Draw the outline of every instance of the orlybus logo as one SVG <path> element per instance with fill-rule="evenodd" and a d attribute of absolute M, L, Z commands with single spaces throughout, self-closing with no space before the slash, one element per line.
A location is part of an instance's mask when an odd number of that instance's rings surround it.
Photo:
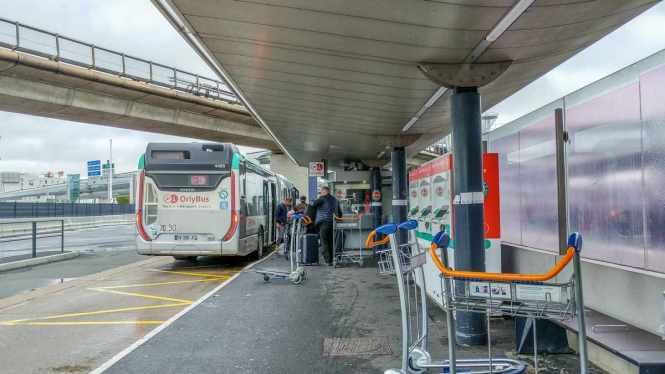
<path fill-rule="evenodd" d="M 170 204 L 174 204 L 178 203 L 178 195 L 174 194 L 169 194 L 164 197 L 164 202 Z"/>

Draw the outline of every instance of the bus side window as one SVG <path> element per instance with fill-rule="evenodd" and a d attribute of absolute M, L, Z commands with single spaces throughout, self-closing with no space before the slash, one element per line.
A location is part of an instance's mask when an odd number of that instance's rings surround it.
<path fill-rule="evenodd" d="M 246 165 L 244 161 L 241 161 L 240 168 L 240 197 L 243 198 L 246 196 L 246 188 L 247 170 Z"/>

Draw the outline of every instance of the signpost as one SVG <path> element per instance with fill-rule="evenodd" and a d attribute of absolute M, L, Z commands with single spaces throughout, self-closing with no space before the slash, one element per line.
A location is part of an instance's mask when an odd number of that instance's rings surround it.
<path fill-rule="evenodd" d="M 87 173 L 88 177 L 101 176 L 101 160 L 90 160 L 92 161 L 87 161 Z"/>
<path fill-rule="evenodd" d="M 80 174 L 68 174 L 67 177 L 67 193 L 69 201 L 73 203 L 79 200 L 80 194 Z"/>
<path fill-rule="evenodd" d="M 324 162 L 314 161 L 316 162 L 310 162 L 309 165 L 309 176 L 312 177 L 324 177 L 325 175 L 325 166 Z"/>

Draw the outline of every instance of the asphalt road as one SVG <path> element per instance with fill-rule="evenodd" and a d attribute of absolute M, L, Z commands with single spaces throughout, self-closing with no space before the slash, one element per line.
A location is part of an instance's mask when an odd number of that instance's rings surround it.
<path fill-rule="evenodd" d="M 146 257 L 137 254 L 135 250 L 134 229 L 132 225 L 121 225 L 65 232 L 65 249 L 81 251 L 81 255 L 73 259 L 0 273 L 0 299 L 20 293 L 53 284 L 66 282 L 87 275 L 146 259 Z M 10 253 L 14 255 L 29 253 L 31 244 L 29 239 L 23 241 L 0 242 L 0 254 Z M 39 251 L 60 250 L 60 237 L 50 237 L 37 239 Z"/>

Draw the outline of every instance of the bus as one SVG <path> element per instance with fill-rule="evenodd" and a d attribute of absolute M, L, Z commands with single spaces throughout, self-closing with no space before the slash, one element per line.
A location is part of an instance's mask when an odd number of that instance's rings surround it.
<path fill-rule="evenodd" d="M 275 215 L 277 204 L 287 196 L 298 198 L 298 191 L 290 181 L 245 158 L 235 145 L 226 143 L 149 143 L 139 163 L 139 173 L 136 190 L 137 212 L 136 216 L 137 238 L 137 249 L 139 254 L 157 256 L 172 256 L 178 259 L 194 260 L 199 256 L 249 256 L 263 257 L 264 249 L 277 241 Z"/>

